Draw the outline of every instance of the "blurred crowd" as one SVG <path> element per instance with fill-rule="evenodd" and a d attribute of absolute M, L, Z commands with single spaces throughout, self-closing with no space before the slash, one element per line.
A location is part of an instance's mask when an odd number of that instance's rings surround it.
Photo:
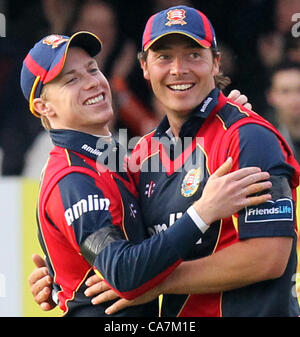
<path fill-rule="evenodd" d="M 88 30 L 98 35 L 103 42 L 103 51 L 96 57 L 100 68 L 109 80 L 111 84 L 114 100 L 115 119 L 111 127 L 118 138 L 118 128 L 127 128 L 128 138 L 142 135 L 154 128 L 162 117 L 161 108 L 152 95 L 147 83 L 143 78 L 136 56 L 139 50 L 144 26 L 148 17 L 157 11 L 174 5 L 183 4 L 192 6 L 204 12 L 210 19 L 216 31 L 218 45 L 222 55 L 221 71 L 232 79 L 231 85 L 226 89 L 226 93 L 235 88 L 247 95 L 255 111 L 276 125 L 282 132 L 300 160 L 300 38 L 292 34 L 292 26 L 296 24 L 291 17 L 296 13 L 300 13 L 300 0 L 198 0 L 190 1 L 154 0 L 132 1 L 112 0 L 32 0 L 28 1 L 0 0 L 0 9 L 6 16 L 6 38 L 0 38 L 0 161 L 1 165 L 0 174 L 4 176 L 23 176 L 35 179 L 39 177 L 41 166 L 46 161 L 51 144 L 38 119 L 30 114 L 27 103 L 22 94 L 19 83 L 19 77 L 22 61 L 32 45 L 46 35 L 54 33 L 69 35 L 78 30 Z"/>

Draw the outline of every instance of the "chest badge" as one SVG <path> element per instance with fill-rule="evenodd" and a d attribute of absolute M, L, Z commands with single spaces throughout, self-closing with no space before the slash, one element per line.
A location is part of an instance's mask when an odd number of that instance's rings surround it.
<path fill-rule="evenodd" d="M 181 192 L 182 196 L 186 197 L 190 197 L 193 195 L 194 195 L 198 188 L 202 179 L 201 174 L 201 168 L 196 168 L 198 169 L 192 169 L 188 171 L 183 180 L 181 187 Z"/>

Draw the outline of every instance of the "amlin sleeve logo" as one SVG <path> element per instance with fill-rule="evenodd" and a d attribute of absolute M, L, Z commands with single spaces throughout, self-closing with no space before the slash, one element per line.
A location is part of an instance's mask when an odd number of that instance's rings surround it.
<path fill-rule="evenodd" d="M 283 198 L 276 201 L 268 201 L 262 205 L 257 206 L 253 207 L 246 207 L 246 211 L 245 220 L 246 223 L 254 223 L 264 221 L 262 222 L 271 221 L 277 221 L 288 220 L 293 221 L 294 216 L 293 211 L 293 204 L 291 199 Z"/>

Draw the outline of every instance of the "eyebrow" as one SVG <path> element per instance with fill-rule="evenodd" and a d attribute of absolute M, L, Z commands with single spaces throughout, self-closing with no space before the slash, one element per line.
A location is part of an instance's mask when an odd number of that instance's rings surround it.
<path fill-rule="evenodd" d="M 157 51 L 166 50 L 170 50 L 172 47 L 172 43 L 171 43 L 165 42 L 167 43 L 159 43 L 155 46 L 151 47 L 152 51 L 157 52 Z M 187 42 L 184 46 L 185 48 L 189 48 L 194 49 L 192 48 L 199 49 L 206 49 L 200 46 L 200 45 L 193 41 L 190 42 Z"/>
<path fill-rule="evenodd" d="M 61 76 L 62 77 L 64 77 L 68 75 L 71 75 L 77 72 L 77 70 L 76 69 L 72 69 L 64 73 L 62 71 Z M 88 68 L 92 65 L 95 65 L 93 64 L 97 65 L 97 64 L 96 60 L 92 59 L 94 60 L 91 60 L 87 63 L 85 67 Z"/>

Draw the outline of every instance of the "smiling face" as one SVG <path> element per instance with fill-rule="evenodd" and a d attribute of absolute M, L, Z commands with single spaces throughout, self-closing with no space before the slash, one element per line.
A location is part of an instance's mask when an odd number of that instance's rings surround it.
<path fill-rule="evenodd" d="M 108 134 L 108 124 L 113 117 L 112 100 L 110 88 L 108 82 L 104 76 L 100 71 L 95 60 L 91 57 L 81 48 L 73 47 L 69 49 L 64 67 L 59 76 L 49 83 L 44 86 L 45 98 L 38 98 L 34 100 L 34 104 L 35 108 L 40 114 L 48 117 L 52 128 L 57 129 L 71 129 L 93 134 Z"/>
<path fill-rule="evenodd" d="M 141 61 L 141 65 L 145 78 L 150 81 L 154 93 L 156 97 L 160 102 L 169 118 L 172 117 L 183 119 L 187 119 L 191 111 L 200 104 L 215 86 L 214 78 L 219 72 L 219 57 L 214 58 L 210 49 L 203 48 L 190 38 L 179 34 L 172 34 L 161 38 L 149 49 L 147 58 Z"/>

